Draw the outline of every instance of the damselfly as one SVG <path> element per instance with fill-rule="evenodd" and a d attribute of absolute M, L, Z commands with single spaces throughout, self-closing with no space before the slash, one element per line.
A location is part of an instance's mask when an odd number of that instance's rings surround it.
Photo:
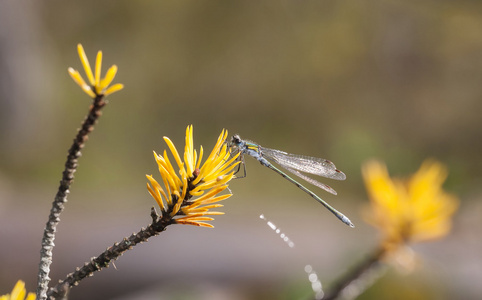
<path fill-rule="evenodd" d="M 240 153 L 240 158 L 244 165 L 244 155 L 246 154 L 258 160 L 262 165 L 267 167 L 274 171 L 292 183 L 318 201 L 343 222 L 353 228 L 354 226 L 351 221 L 344 215 L 338 211 L 314 193 L 304 186 L 273 165 L 270 161 L 274 162 L 304 180 L 331 193 L 336 195 L 336 191 L 329 186 L 309 177 L 301 172 L 322 176 L 328 178 L 339 180 L 346 180 L 345 174 L 336 168 L 336 167 L 331 161 L 324 159 L 300 155 L 291 154 L 281 151 L 262 147 L 254 142 L 241 139 L 239 135 L 234 135 L 231 140 L 229 145 L 232 151 Z"/>

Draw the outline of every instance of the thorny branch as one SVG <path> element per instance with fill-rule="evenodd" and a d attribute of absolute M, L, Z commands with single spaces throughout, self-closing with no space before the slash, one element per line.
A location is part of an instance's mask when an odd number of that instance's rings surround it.
<path fill-rule="evenodd" d="M 135 233 L 110 247 L 97 257 L 92 258 L 90 262 L 86 262 L 83 267 L 77 268 L 75 272 L 69 274 L 65 279 L 61 281 L 47 293 L 48 299 L 65 299 L 70 289 L 74 286 L 78 285 L 79 282 L 87 277 L 93 276 L 94 272 L 99 271 L 104 268 L 108 267 L 111 262 L 117 259 L 126 251 L 138 244 L 148 240 L 150 237 L 158 235 L 166 229 L 166 227 L 175 222 L 170 214 L 165 214 L 160 218 L 152 207 L 151 214 L 153 221 L 147 228 L 143 228 L 137 233 Z"/>
<path fill-rule="evenodd" d="M 101 115 L 101 109 L 106 105 L 103 95 L 97 95 L 91 106 L 89 113 L 83 122 L 68 152 L 67 160 L 65 166 L 57 193 L 53 202 L 49 217 L 45 227 L 42 242 L 42 247 L 40 252 L 41 258 L 40 258 L 38 279 L 37 292 L 37 300 L 43 300 L 47 299 L 46 293 L 48 288 L 48 284 L 51 279 L 49 278 L 50 266 L 52 262 L 52 253 L 57 225 L 60 220 L 60 214 L 64 209 L 64 205 L 67 201 L 67 197 L 69 190 L 74 178 L 74 174 L 77 168 L 77 164 L 78 160 L 81 155 L 81 151 L 85 144 L 88 138 L 88 134 L 93 131 L 95 124 Z"/>

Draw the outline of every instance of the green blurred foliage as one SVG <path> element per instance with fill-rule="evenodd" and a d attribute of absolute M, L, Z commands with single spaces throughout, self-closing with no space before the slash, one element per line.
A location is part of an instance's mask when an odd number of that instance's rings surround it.
<path fill-rule="evenodd" d="M 10 136 L 8 126 L 1 131 L 8 145 L 2 153 L 2 165 L 10 171 L 21 170 L 23 175 L 36 174 L 35 169 L 44 170 L 52 152 L 61 157 L 67 144 L 52 149 L 51 144 L 71 136 L 86 109 L 87 99 L 70 80 L 65 71 L 66 66 L 80 67 L 75 48 L 76 43 L 82 42 L 92 62 L 98 49 L 104 50 L 104 70 L 114 62 L 120 67 L 116 81 L 127 85 L 123 92 L 112 97 L 101 126 L 92 137 L 97 145 L 92 156 L 110 153 L 99 162 L 90 159 L 90 170 L 100 163 L 111 168 L 122 161 L 116 174 L 126 174 L 125 180 L 129 182 L 129 170 L 140 164 L 145 168 L 151 161 L 150 149 L 163 149 L 161 137 L 167 135 L 181 143 L 185 125 L 194 124 L 201 143 L 211 143 L 222 127 L 270 147 L 330 158 L 349 173 L 356 174 L 361 162 L 369 157 L 380 157 L 396 170 L 411 171 L 426 157 L 435 157 L 454 166 L 473 177 L 482 166 L 479 152 L 481 148 L 480 111 L 482 45 L 480 4 L 476 0 L 456 4 L 448 1 L 371 1 L 360 3 L 349 1 L 309 1 L 302 5 L 293 1 L 255 3 L 238 1 L 168 1 L 159 3 L 146 1 L 87 2 L 55 1 L 47 5 L 29 4 L 35 15 L 37 37 L 32 42 L 35 60 L 46 61 L 50 69 L 36 71 L 55 81 L 49 84 L 50 90 L 35 89 L 32 93 L 38 98 L 34 105 L 50 112 L 46 126 L 40 116 L 33 116 L 37 125 L 20 129 L 29 137 L 36 136 L 34 145 L 28 145 L 30 139 L 20 141 Z M 31 106 L 28 99 L 15 99 L 18 110 L 28 110 Z M 32 125 L 10 121 L 18 126 Z M 17 38 L 12 27 L 12 41 Z"/>
<path fill-rule="evenodd" d="M 58 1 L 45 5 L 33 4 L 37 21 L 36 58 L 42 61 L 45 49 L 54 50 L 54 55 L 48 56 L 51 75 L 44 75 L 62 82 L 51 84 L 51 91 L 34 90 L 42 105 L 57 107 L 48 125 L 22 129 L 32 136 L 49 135 L 46 145 L 36 147 L 36 159 L 26 157 L 13 162 L 25 165 L 26 173 L 38 162 L 43 170 L 46 159 L 37 159 L 52 155 L 51 143 L 72 134 L 87 100 L 70 81 L 65 71 L 66 66 L 80 67 L 75 50 L 75 43 L 82 42 L 92 62 L 98 49 L 104 50 L 104 69 L 114 62 L 120 67 L 117 81 L 126 84 L 125 92 L 113 96 L 101 128 L 92 137 L 102 139 L 96 151 L 116 153 L 109 165 L 122 160 L 124 174 L 141 160 L 145 167 L 148 149 L 161 149 L 161 135 L 180 136 L 186 125 L 193 123 L 204 141 L 210 141 L 223 127 L 272 147 L 331 158 L 344 168 L 354 173 L 365 158 L 375 156 L 389 160 L 389 164 L 417 166 L 424 157 L 431 156 L 456 164 L 472 175 L 482 166 L 478 153 L 481 147 L 479 112 L 482 73 L 480 69 L 482 37 L 477 30 L 482 28 L 479 3 L 466 1 L 463 5 L 437 1 L 372 1 L 361 3 L 346 1 L 312 1 L 302 5 L 296 2 L 266 3 L 211 1 L 136 2 L 120 1 L 113 3 Z M 3 152 L 3 157 L 18 156 L 18 145 L 13 145 Z M 28 99 L 19 99 L 20 103 L 18 109 L 28 109 Z M 43 47 L 43 40 L 48 40 L 48 47 Z M 12 137 L 10 142 L 20 144 Z M 127 162 L 125 156 L 134 156 Z"/>

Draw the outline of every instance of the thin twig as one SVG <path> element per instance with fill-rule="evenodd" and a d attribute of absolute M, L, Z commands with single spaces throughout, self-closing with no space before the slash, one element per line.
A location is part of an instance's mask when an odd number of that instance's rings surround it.
<path fill-rule="evenodd" d="M 50 266 L 52 262 L 52 253 L 57 225 L 60 220 L 60 215 L 64 208 L 64 205 L 67 201 L 67 197 L 71 183 L 73 182 L 75 172 L 77 168 L 77 163 L 78 159 L 81 155 L 81 150 L 84 146 L 88 138 L 88 134 L 93 130 L 95 124 L 101 115 L 101 110 L 106 104 L 103 99 L 104 95 L 98 95 L 94 100 L 89 112 L 77 134 L 68 152 L 67 160 L 65 166 L 57 193 L 53 202 L 49 217 L 45 227 L 42 242 L 42 247 L 40 252 L 39 275 L 38 273 L 37 300 L 43 300 L 47 299 L 47 291 L 50 278 L 49 279 Z"/>
<path fill-rule="evenodd" d="M 148 240 L 150 237 L 158 235 L 162 232 L 171 224 L 175 223 L 174 219 L 169 214 L 165 214 L 161 217 L 158 216 L 154 209 L 150 212 L 154 221 L 147 228 L 143 228 L 137 233 L 132 234 L 131 236 L 123 239 L 120 243 L 116 243 L 112 246 L 108 248 L 100 255 L 91 259 L 90 262 L 86 262 L 83 267 L 77 268 L 75 272 L 71 273 L 62 281 L 48 291 L 47 296 L 51 299 L 65 299 L 70 289 L 74 286 L 78 285 L 79 282 L 87 277 L 93 276 L 94 272 L 99 271 L 104 268 L 108 267 L 111 262 L 117 259 L 126 251 L 138 244 Z"/>
<path fill-rule="evenodd" d="M 365 274 L 377 266 L 385 254 L 386 252 L 384 248 L 379 248 L 373 253 L 369 256 L 357 266 L 350 271 L 337 281 L 333 286 L 325 295 L 322 299 L 325 300 L 330 300 L 337 299 L 345 289 Z"/>

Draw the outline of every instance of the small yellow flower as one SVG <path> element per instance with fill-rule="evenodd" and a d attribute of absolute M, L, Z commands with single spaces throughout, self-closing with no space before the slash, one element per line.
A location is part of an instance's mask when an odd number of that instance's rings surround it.
<path fill-rule="evenodd" d="M 37 296 L 33 293 L 28 293 L 27 298 L 24 297 L 27 293 L 25 288 L 25 284 L 23 281 L 19 280 L 14 287 L 11 293 L 6 295 L 0 296 L 0 300 L 35 300 Z"/>
<path fill-rule="evenodd" d="M 448 174 L 447 169 L 440 163 L 430 160 L 424 162 L 418 171 L 407 180 L 390 179 L 386 166 L 379 162 L 371 161 L 365 164 L 362 171 L 366 186 L 370 199 L 370 209 L 366 218 L 369 223 L 379 229 L 383 235 L 383 246 L 388 252 L 396 250 L 411 242 L 418 242 L 436 239 L 447 235 L 451 227 L 451 218 L 458 207 L 458 201 L 456 197 L 447 193 L 441 188 Z"/>
<path fill-rule="evenodd" d="M 201 161 L 203 154 L 203 149 L 201 145 L 198 158 L 197 152 L 193 146 L 193 126 L 188 126 L 186 131 L 185 148 L 183 161 L 171 140 L 165 136 L 164 139 L 170 149 L 179 170 L 177 174 L 165 150 L 162 156 L 154 152 L 154 156 L 159 168 L 165 189 L 150 175 L 146 175 L 150 183 L 147 184 L 148 191 L 158 203 L 163 215 L 168 215 L 173 218 L 174 223 L 209 227 L 213 225 L 203 222 L 214 220 L 207 215 L 219 215 L 224 213 L 208 210 L 214 208 L 222 207 L 223 205 L 215 203 L 229 198 L 232 194 L 216 195 L 228 188 L 228 183 L 234 176 L 234 167 L 239 163 L 237 159 L 238 155 L 231 156 L 226 144 L 227 130 L 222 131 L 213 150 L 201 167 Z"/>
<path fill-rule="evenodd" d="M 82 89 L 86 93 L 91 97 L 94 98 L 101 95 L 108 96 L 108 95 L 120 90 L 124 88 L 123 84 L 115 84 L 110 87 L 108 87 L 112 82 L 117 72 L 117 66 L 115 65 L 111 66 L 108 70 L 105 77 L 101 79 L 102 51 L 98 51 L 95 67 L 95 75 L 93 73 L 86 55 L 83 48 L 80 42 L 77 46 L 79 56 L 90 85 L 86 83 L 78 71 L 70 67 L 68 69 L 69 74 L 73 79 Z"/>

